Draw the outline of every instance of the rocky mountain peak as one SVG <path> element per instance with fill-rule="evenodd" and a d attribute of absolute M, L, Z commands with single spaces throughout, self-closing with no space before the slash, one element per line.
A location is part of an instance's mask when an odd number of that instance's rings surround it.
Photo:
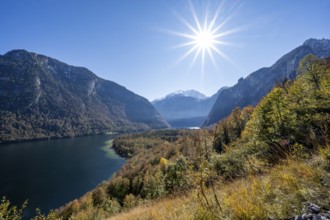
<path fill-rule="evenodd" d="M 330 39 L 322 39 L 318 40 L 318 39 L 311 38 L 307 40 L 302 44 L 305 46 L 307 46 L 311 48 L 315 53 L 319 55 L 320 58 L 324 58 L 330 56 L 329 49 L 330 51 Z"/>
<path fill-rule="evenodd" d="M 18 49 L 10 51 L 3 55 L 6 57 L 17 61 L 22 61 L 28 59 L 32 58 L 31 57 L 31 55 L 36 55 L 33 53 L 29 53 L 28 51 L 21 49 Z"/>

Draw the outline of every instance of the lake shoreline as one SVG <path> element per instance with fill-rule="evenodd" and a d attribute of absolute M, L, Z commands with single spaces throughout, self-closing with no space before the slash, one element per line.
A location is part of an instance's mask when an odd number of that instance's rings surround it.
<path fill-rule="evenodd" d="M 33 138 L 20 139 L 10 140 L 1 140 L 0 142 L 0 146 L 4 144 L 19 143 L 36 142 L 40 141 L 53 140 L 67 139 L 83 137 L 94 136 L 110 135 L 115 134 L 126 134 L 123 132 L 117 131 L 111 132 L 108 131 L 106 132 L 91 134 L 87 134 L 71 136 L 60 136 L 62 137 L 52 136 L 47 137 Z"/>
<path fill-rule="evenodd" d="M 19 143 L 32 142 L 48 140 L 66 139 L 78 137 L 97 136 L 111 134 L 121 134 L 138 133 L 153 130 L 158 130 L 156 129 L 147 129 L 145 130 L 112 130 L 114 131 L 104 130 L 99 132 L 91 133 L 87 133 L 83 134 L 59 136 L 51 136 L 35 137 L 19 138 L 11 140 L 0 140 L 0 147 L 2 144 Z"/>

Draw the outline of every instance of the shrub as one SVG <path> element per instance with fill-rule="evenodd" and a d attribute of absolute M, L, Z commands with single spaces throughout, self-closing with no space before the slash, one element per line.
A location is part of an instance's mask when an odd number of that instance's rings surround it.
<path fill-rule="evenodd" d="M 79 211 L 80 207 L 78 200 L 76 199 L 69 203 L 69 205 L 65 205 L 67 206 L 62 210 L 60 214 L 63 219 L 68 219 L 74 214 Z"/>
<path fill-rule="evenodd" d="M 93 202 L 93 206 L 103 206 L 107 199 L 109 199 L 106 197 L 108 197 L 106 192 L 105 192 L 104 188 L 100 187 L 98 187 L 95 191 L 94 190 L 92 194 Z"/>
<path fill-rule="evenodd" d="M 330 171 L 330 145 L 325 146 L 327 147 L 321 148 L 320 149 L 320 155 L 323 162 L 323 165 L 324 169 L 327 169 L 325 170 Z"/>
<path fill-rule="evenodd" d="M 22 219 L 22 213 L 27 204 L 27 201 L 24 202 L 21 208 L 17 208 L 16 206 L 11 206 L 10 202 L 4 197 L 3 197 L 0 204 L 0 219 L 3 220 L 18 220 Z"/>
<path fill-rule="evenodd" d="M 222 153 L 224 150 L 225 146 L 235 141 L 240 138 L 243 131 L 247 122 L 250 120 L 251 115 L 253 111 L 253 107 L 249 106 L 247 106 L 241 110 L 239 107 L 235 108 L 228 117 L 222 120 L 218 123 L 217 124 L 215 130 L 214 128 L 213 147 L 217 153 Z"/>
<path fill-rule="evenodd" d="M 141 191 L 142 196 L 146 198 L 147 199 L 153 199 L 158 198 L 165 194 L 166 194 L 165 187 L 164 177 L 163 173 L 159 170 L 154 173 L 155 174 L 148 173 L 144 176 L 144 180 L 142 192 Z"/>
<path fill-rule="evenodd" d="M 233 179 L 239 177 L 241 177 L 245 175 L 244 162 L 244 158 L 236 151 L 232 151 L 221 155 L 217 155 L 213 160 L 214 167 L 218 174 L 222 176 L 226 179 Z"/>
<path fill-rule="evenodd" d="M 165 172 L 165 183 L 166 189 L 168 192 L 172 192 L 184 189 L 189 189 L 190 185 L 189 175 L 187 175 L 188 171 L 188 164 L 186 159 L 183 155 L 177 159 L 176 163 L 170 163 L 167 168 Z"/>
<path fill-rule="evenodd" d="M 136 175 L 133 179 L 132 184 L 132 190 L 131 190 L 133 194 L 137 195 L 141 193 L 143 186 L 143 176 L 142 178 L 139 174 L 137 177 Z"/>
<path fill-rule="evenodd" d="M 129 179 L 121 177 L 117 177 L 111 181 L 107 188 L 108 193 L 110 196 L 111 197 L 115 197 L 121 203 L 123 203 L 124 198 L 130 191 L 130 183 Z"/>
<path fill-rule="evenodd" d="M 107 199 L 103 207 L 104 209 L 108 214 L 109 215 L 116 213 L 117 213 L 121 210 L 121 206 L 117 200 L 115 199 Z"/>
<path fill-rule="evenodd" d="M 162 170 L 163 171 L 165 171 L 167 169 L 169 162 L 166 158 L 162 157 L 161 158 L 159 163 Z"/>
<path fill-rule="evenodd" d="M 136 206 L 140 203 L 139 202 L 140 199 L 132 194 L 129 194 L 125 196 L 124 201 L 124 207 L 127 208 L 131 208 Z"/>

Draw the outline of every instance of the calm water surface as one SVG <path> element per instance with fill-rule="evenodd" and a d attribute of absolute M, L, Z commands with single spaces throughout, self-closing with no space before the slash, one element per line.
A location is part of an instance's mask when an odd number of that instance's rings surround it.
<path fill-rule="evenodd" d="M 72 200 L 81 196 L 88 191 L 92 189 L 104 180 L 109 179 L 125 162 L 123 158 L 119 157 L 113 150 L 109 148 L 114 135 L 105 135 L 101 136 L 94 136 L 34 142 L 9 144 L 4 144 L 0 145 L 0 197 L 5 196 L 14 204 L 20 206 L 28 198 L 28 207 L 24 213 L 27 217 L 34 213 L 35 207 L 39 207 L 44 213 L 52 209 L 57 208 Z"/>

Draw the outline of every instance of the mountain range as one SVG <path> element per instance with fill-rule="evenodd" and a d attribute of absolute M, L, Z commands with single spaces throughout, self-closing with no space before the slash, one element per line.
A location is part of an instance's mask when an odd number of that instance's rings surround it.
<path fill-rule="evenodd" d="M 208 126 L 213 124 L 229 115 L 232 110 L 236 107 L 244 107 L 250 105 L 255 105 L 273 88 L 276 83 L 280 83 L 286 79 L 292 79 L 296 77 L 298 64 L 301 59 L 308 54 L 312 54 L 320 58 L 325 58 L 330 56 L 330 39 L 324 39 L 318 40 L 316 39 L 308 39 L 303 44 L 282 57 L 270 67 L 264 67 L 252 73 L 245 78 L 241 78 L 234 86 L 223 89 L 219 94 L 203 126 Z"/>
<path fill-rule="evenodd" d="M 207 97 L 203 94 L 199 92 L 194 90 L 190 90 L 184 91 L 180 90 L 169 94 L 163 98 L 152 101 L 153 105 L 172 127 L 197 127 L 201 125 L 205 120 L 217 98 L 218 94 L 223 89 L 220 89 L 217 93 L 210 97 Z"/>
<path fill-rule="evenodd" d="M 235 107 L 244 107 L 248 105 L 255 105 L 273 88 L 276 83 L 280 83 L 286 79 L 294 79 L 297 74 L 297 67 L 301 59 L 308 54 L 313 54 L 319 58 L 330 57 L 330 39 L 308 39 L 303 44 L 282 57 L 270 67 L 264 67 L 252 73 L 245 78 L 240 78 L 234 86 L 221 88 L 217 93 L 210 97 L 193 90 L 175 92 L 168 95 L 151 103 L 146 99 L 111 81 L 100 78 L 86 68 L 71 66 L 52 58 L 23 50 L 13 50 L 0 57 L 0 142 L 76 136 L 104 133 L 110 131 L 135 131 L 168 128 L 170 123 L 173 127 L 192 127 L 201 125 L 208 126 L 213 124 L 229 115 Z"/>
<path fill-rule="evenodd" d="M 86 135 L 103 133 L 109 131 L 125 131 L 168 128 L 167 123 L 148 100 L 111 81 L 100 78 L 86 68 L 71 66 L 52 58 L 23 50 L 13 50 L 0 57 L 0 142 L 37 139 Z"/>

